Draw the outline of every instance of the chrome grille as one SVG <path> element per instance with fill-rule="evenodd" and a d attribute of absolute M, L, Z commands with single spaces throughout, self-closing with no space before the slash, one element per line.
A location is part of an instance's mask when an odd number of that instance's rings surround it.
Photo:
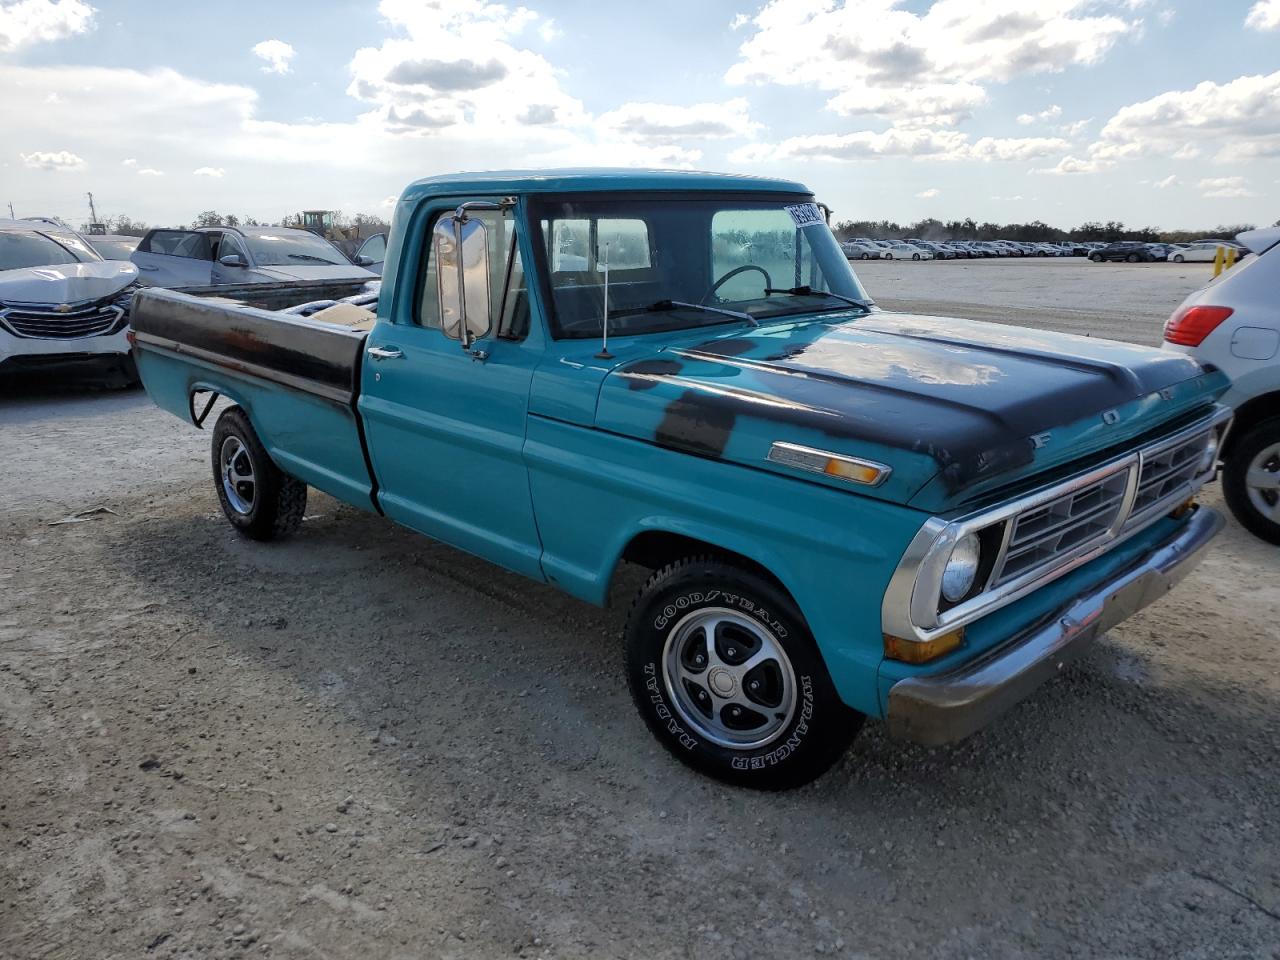
<path fill-rule="evenodd" d="M 1001 585 L 1041 568 L 1078 549 L 1100 541 L 1111 535 L 1119 525 L 1125 510 L 1126 496 L 1132 470 L 1125 467 L 1092 483 L 1022 512 L 1012 519 L 1007 541 L 991 581 L 992 586 Z"/>
<path fill-rule="evenodd" d="M 44 339 L 75 339 L 105 334 L 118 324 L 124 312 L 121 307 L 92 304 L 64 312 L 35 308 L 12 308 L 0 311 L 0 321 L 17 336 Z"/>
<path fill-rule="evenodd" d="M 1133 526 L 1152 516 L 1167 512 L 1194 492 L 1191 485 L 1201 471 L 1199 467 L 1211 435 L 1210 429 L 1191 437 L 1142 451 L 1139 485 L 1128 526 Z"/>

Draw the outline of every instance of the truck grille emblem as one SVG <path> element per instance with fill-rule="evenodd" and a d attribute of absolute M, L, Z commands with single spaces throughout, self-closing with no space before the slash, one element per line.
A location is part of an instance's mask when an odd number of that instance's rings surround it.
<path fill-rule="evenodd" d="M 1051 437 L 1051 433 L 1042 433 L 1031 436 L 1031 440 L 1034 449 L 1041 449 L 1049 444 Z"/>

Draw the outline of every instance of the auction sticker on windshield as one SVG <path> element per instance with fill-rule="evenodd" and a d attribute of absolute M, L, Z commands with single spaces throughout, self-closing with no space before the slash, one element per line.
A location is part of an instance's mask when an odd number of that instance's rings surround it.
<path fill-rule="evenodd" d="M 796 226 L 801 228 L 826 223 L 816 203 L 805 203 L 785 207 L 786 212 L 790 215 Z"/>

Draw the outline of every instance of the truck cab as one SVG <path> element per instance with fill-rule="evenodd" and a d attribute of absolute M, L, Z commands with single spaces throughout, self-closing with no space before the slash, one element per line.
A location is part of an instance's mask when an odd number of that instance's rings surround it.
<path fill-rule="evenodd" d="M 790 180 L 666 171 L 574 170 L 449 175 L 409 185 L 394 210 L 376 315 L 301 318 L 164 291 L 145 291 L 134 306 L 135 353 L 146 388 L 158 404 L 199 424 L 209 394 L 233 400 L 212 431 L 213 481 L 230 522 L 263 540 L 296 531 L 310 486 L 592 603 L 603 604 L 624 561 L 653 571 L 633 605 L 624 640 L 627 678 L 640 715 L 678 759 L 725 781 L 766 788 L 794 787 L 829 768 L 867 717 L 886 719 L 892 735 L 929 744 L 964 738 L 1030 692 L 1112 624 L 1157 598 L 1191 570 L 1223 520 L 1193 497 L 1212 476 L 1229 413 L 1215 402 L 1227 382 L 1189 358 L 1127 344 L 879 310 L 857 278 L 810 190 Z"/>

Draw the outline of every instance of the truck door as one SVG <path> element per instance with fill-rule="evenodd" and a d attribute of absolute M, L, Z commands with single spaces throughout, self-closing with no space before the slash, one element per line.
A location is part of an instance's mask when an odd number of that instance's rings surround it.
<path fill-rule="evenodd" d="M 129 259 L 139 268 L 139 279 L 145 284 L 171 288 L 209 285 L 211 281 L 212 253 L 208 236 L 202 232 L 179 230 L 153 230 L 145 236 Z"/>
<path fill-rule="evenodd" d="M 430 232 L 438 216 L 450 214 L 460 199 L 429 209 L 406 240 L 406 255 L 418 262 L 401 264 L 393 284 L 397 292 L 389 318 L 380 319 L 367 339 L 359 407 L 379 488 L 379 504 L 388 516 L 428 535 L 540 580 L 540 546 L 522 451 L 532 374 L 541 354 L 540 329 L 532 332 L 522 262 L 511 210 L 473 212 L 486 224 L 489 249 L 491 292 L 491 332 L 468 352 L 443 332 Z"/>

